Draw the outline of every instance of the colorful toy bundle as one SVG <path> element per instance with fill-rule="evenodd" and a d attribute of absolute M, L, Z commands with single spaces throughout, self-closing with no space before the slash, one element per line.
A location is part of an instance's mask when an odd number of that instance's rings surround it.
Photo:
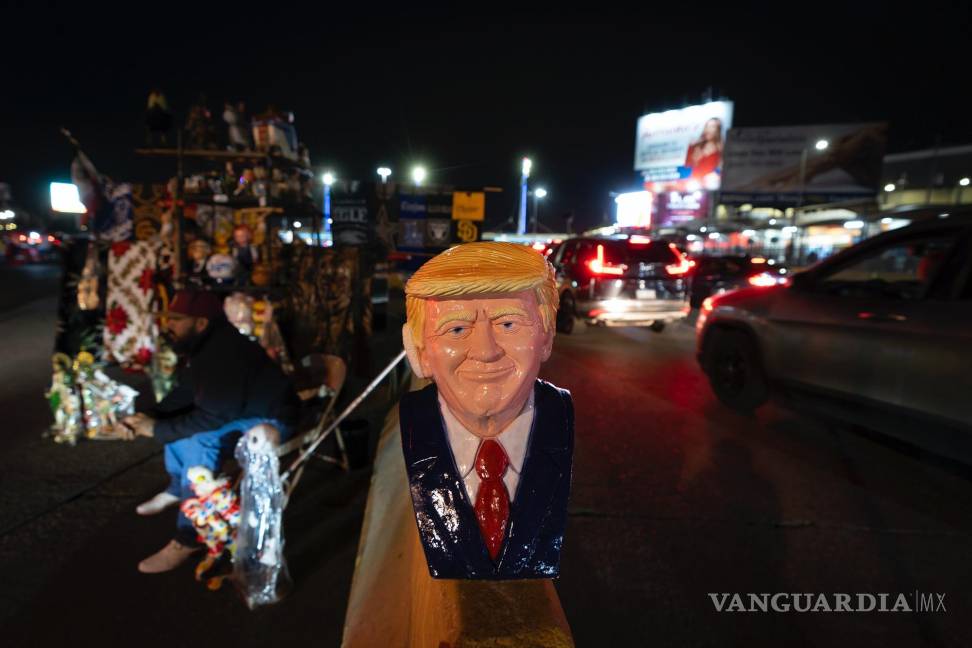
<path fill-rule="evenodd" d="M 229 575 L 229 565 L 235 550 L 236 533 L 240 523 L 240 512 L 239 499 L 227 477 L 215 478 L 210 470 L 202 466 L 195 466 L 188 470 L 189 483 L 195 497 L 185 500 L 180 506 L 181 511 L 193 524 L 197 531 L 199 539 L 207 548 L 207 554 L 195 569 L 196 580 L 205 580 L 209 589 L 214 590 L 220 587 L 224 578 Z"/>

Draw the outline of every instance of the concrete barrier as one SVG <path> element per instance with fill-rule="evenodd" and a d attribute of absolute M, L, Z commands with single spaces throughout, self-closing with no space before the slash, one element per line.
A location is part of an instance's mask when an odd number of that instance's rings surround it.
<path fill-rule="evenodd" d="M 401 448 L 397 406 L 387 418 L 379 441 L 345 621 L 342 647 L 347 648 L 393 647 L 438 648 L 496 648 L 507 647 L 564 648 L 575 645 L 552 580 L 492 581 L 435 580 L 430 577 L 416 527 Z"/>

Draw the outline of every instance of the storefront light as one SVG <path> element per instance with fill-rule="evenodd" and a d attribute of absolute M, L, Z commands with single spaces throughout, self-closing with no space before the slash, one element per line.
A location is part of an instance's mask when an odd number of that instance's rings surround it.
<path fill-rule="evenodd" d="M 860 229 L 864 227 L 864 222 L 860 220 L 852 220 L 844 222 L 844 229 Z"/>

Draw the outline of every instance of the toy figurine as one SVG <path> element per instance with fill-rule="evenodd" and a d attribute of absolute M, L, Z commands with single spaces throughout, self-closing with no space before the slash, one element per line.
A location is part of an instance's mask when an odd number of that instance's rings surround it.
<path fill-rule="evenodd" d="M 551 354 L 559 300 L 552 266 L 532 248 L 508 243 L 467 243 L 447 250 L 424 264 L 406 284 L 406 319 L 402 339 L 412 370 L 420 377 L 431 378 L 434 384 L 401 397 L 400 410 L 402 444 L 417 527 L 433 578 L 486 579 L 552 578 L 558 575 L 570 484 L 573 446 L 573 408 L 570 393 L 537 378 L 540 366 Z"/>
<path fill-rule="evenodd" d="M 224 106 L 223 119 L 228 124 L 228 139 L 229 141 L 228 150 L 243 151 L 250 149 L 251 145 L 249 135 L 249 130 L 244 123 L 244 119 L 240 109 L 246 110 L 244 106 L 241 102 L 238 107 L 234 107 L 230 102 L 225 102 Z"/>
<path fill-rule="evenodd" d="M 200 465 L 188 468 L 187 475 L 194 497 L 183 501 L 180 507 L 183 514 L 191 521 L 197 532 L 199 540 L 207 547 L 207 554 L 195 569 L 196 581 L 206 580 L 208 589 L 214 590 L 219 588 L 223 579 L 229 575 L 229 565 L 225 557 L 231 557 L 235 551 L 235 536 L 240 523 L 240 510 L 239 499 L 233 490 L 230 480 L 224 477 L 216 479 L 208 468 Z"/>
<path fill-rule="evenodd" d="M 252 244 L 252 230 L 245 224 L 240 224 L 235 227 L 233 231 L 233 243 L 230 250 L 232 255 L 238 262 L 241 268 L 242 273 L 248 278 L 253 269 L 254 265 L 260 261 L 260 252 L 258 247 Z"/>
<path fill-rule="evenodd" d="M 247 604 L 251 609 L 278 601 L 290 585 L 289 576 L 283 554 L 284 545 L 282 519 L 284 495 L 276 449 L 280 433 L 271 425 L 261 424 L 250 429 L 238 442 L 234 455 L 244 471 L 240 489 L 241 521 L 237 539 L 237 548 L 234 558 L 234 573 L 236 582 Z"/>

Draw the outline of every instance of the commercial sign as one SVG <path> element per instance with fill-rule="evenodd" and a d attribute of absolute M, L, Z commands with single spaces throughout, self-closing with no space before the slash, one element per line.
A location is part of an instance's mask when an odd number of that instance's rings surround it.
<path fill-rule="evenodd" d="M 485 192 L 453 192 L 452 218 L 456 220 L 462 220 L 483 221 L 485 218 Z"/>
<path fill-rule="evenodd" d="M 698 190 L 693 192 L 683 192 L 673 191 L 661 192 L 655 196 L 654 209 L 654 224 L 659 227 L 678 227 L 699 219 L 706 219 L 709 206 L 709 192 Z"/>
<path fill-rule="evenodd" d="M 634 169 L 641 172 L 653 191 L 676 190 L 719 189 L 722 169 L 723 144 L 727 130 L 731 127 L 733 108 L 732 101 L 716 101 L 681 109 L 643 115 L 638 121 Z"/>
<path fill-rule="evenodd" d="M 881 166 L 887 139 L 887 123 L 854 124 L 753 128 L 733 128 L 729 133 L 725 153 L 725 172 L 722 185 L 721 202 L 729 204 L 744 204 L 782 206 L 829 203 L 875 195 L 879 186 Z"/>

